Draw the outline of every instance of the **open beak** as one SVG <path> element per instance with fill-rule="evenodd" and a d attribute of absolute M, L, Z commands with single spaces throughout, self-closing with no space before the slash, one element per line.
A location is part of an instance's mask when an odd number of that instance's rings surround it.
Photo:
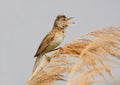
<path fill-rule="evenodd" d="M 65 23 L 68 25 L 71 24 L 75 24 L 75 22 L 68 21 L 70 20 L 74 18 L 75 17 L 71 17 L 67 19 L 69 20 Z"/>

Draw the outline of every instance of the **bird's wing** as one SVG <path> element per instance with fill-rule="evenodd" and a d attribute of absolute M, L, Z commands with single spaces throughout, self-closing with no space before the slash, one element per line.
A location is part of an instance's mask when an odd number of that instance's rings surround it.
<path fill-rule="evenodd" d="M 50 41 L 51 43 L 51 41 L 54 37 L 57 30 L 55 29 L 52 30 L 52 31 L 45 36 L 40 45 L 34 57 L 38 56 L 43 53 L 46 48 L 49 44 Z"/>

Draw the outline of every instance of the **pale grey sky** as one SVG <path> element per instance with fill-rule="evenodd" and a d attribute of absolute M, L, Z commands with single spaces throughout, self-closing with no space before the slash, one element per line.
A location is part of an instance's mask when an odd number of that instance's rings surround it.
<path fill-rule="evenodd" d="M 67 31 L 67 34 L 63 43 L 61 44 L 63 44 L 77 37 L 78 36 L 94 30 L 106 27 L 113 26 L 120 26 L 120 0 L 0 0 L 0 69 L 0 85 L 24 85 L 26 81 L 29 77 L 31 74 L 34 62 L 34 58 L 33 57 L 39 45 L 39 44 L 45 35 L 51 30 L 53 23 L 54 20 L 58 14 L 64 14 L 69 17 L 75 17 L 72 21 L 76 22 L 76 24 L 75 25 L 71 25 Z"/>

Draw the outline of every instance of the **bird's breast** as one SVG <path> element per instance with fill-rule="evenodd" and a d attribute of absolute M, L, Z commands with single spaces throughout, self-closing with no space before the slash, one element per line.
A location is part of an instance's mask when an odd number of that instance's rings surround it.
<path fill-rule="evenodd" d="M 60 33 L 56 33 L 53 39 L 50 43 L 47 49 L 47 51 L 50 51 L 57 47 L 63 40 L 64 38 L 64 33 L 62 32 L 58 32 Z"/>
<path fill-rule="evenodd" d="M 62 32 L 58 33 L 57 32 L 54 38 L 53 42 L 57 43 L 61 43 L 63 41 L 64 37 L 64 33 Z"/>
<path fill-rule="evenodd" d="M 64 37 L 64 33 L 60 32 L 58 33 L 56 33 L 54 37 L 52 42 L 51 43 L 52 45 L 56 47 L 63 41 Z"/>

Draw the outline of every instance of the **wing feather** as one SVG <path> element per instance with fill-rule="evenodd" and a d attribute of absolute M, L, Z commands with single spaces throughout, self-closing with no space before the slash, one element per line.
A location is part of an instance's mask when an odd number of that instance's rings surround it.
<path fill-rule="evenodd" d="M 44 51 L 47 47 L 51 41 L 54 37 L 56 33 L 58 30 L 56 29 L 51 30 L 53 31 L 49 31 L 51 32 L 47 34 L 42 41 L 34 57 L 41 55 L 39 54 L 45 54 L 43 53 Z"/>

